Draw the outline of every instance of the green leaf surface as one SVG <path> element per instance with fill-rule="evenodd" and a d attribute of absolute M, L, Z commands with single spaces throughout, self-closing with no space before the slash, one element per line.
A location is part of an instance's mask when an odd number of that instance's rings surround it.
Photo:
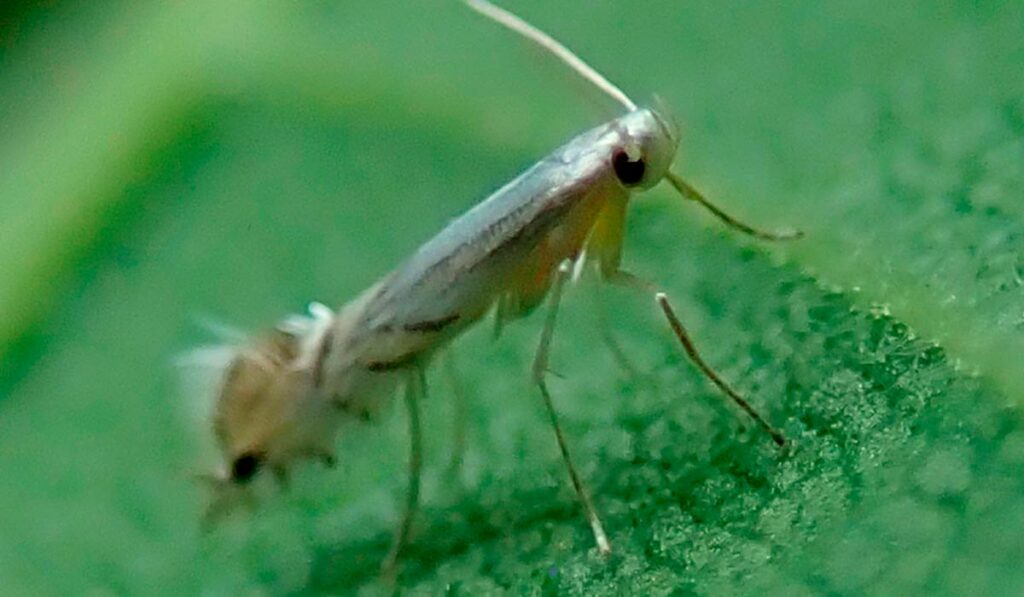
<path fill-rule="evenodd" d="M 685 134 L 676 167 L 717 202 L 754 223 L 804 228 L 807 239 L 787 245 L 759 245 L 735 236 L 661 187 L 635 200 L 631 211 L 625 263 L 667 289 L 706 356 L 793 440 L 782 454 L 738 416 L 680 354 L 651 301 L 585 280 L 568 291 L 554 345 L 552 389 L 576 457 L 616 550 L 609 560 L 597 556 L 528 372 L 541 324 L 537 315 L 511 326 L 497 343 L 484 325 L 457 341 L 454 357 L 470 402 L 466 464 L 455 477 L 448 470 L 456 419 L 449 386 L 440 371 L 430 371 L 424 508 L 397 587 L 415 593 L 888 593 L 1019 594 L 1024 588 L 1024 429 L 1018 409 L 1024 393 L 1024 2 L 602 2 L 554 5 L 532 0 L 507 5 L 565 42 L 641 101 L 655 93 L 674 110 Z M 556 63 L 455 3 L 193 2 L 47 4 L 17 11 L 0 54 L 0 392 L 0 578 L 8 594 L 81 593 L 92 588 L 128 594 L 386 592 L 376 573 L 399 515 L 407 440 L 402 412 L 344 430 L 334 471 L 304 465 L 284 493 L 262 483 L 257 508 L 203 535 L 197 525 L 206 497 L 192 476 L 213 466 L 210 432 L 179 390 L 171 361 L 191 346 L 210 340 L 198 318 L 257 330 L 314 299 L 338 305 L 372 283 L 451 219 L 573 134 L 615 113 Z M 597 312 L 602 308 L 636 375 L 605 349 Z"/>

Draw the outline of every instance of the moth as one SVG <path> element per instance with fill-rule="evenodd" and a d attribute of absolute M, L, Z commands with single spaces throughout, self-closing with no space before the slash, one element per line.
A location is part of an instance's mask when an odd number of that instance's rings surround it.
<path fill-rule="evenodd" d="M 573 463 L 545 377 L 563 287 L 581 267 L 594 266 L 603 280 L 647 293 L 655 300 L 682 349 L 701 372 L 781 446 L 786 440 L 703 360 L 665 293 L 655 285 L 621 268 L 627 208 L 632 197 L 666 180 L 682 198 L 698 203 L 731 228 L 764 240 L 797 239 L 799 232 L 765 232 L 742 223 L 714 205 L 671 169 L 680 140 L 675 122 L 664 111 L 636 105 L 629 97 L 560 43 L 513 14 L 482 0 L 465 0 L 469 7 L 542 47 L 624 107 L 624 113 L 569 140 L 444 228 L 387 276 L 336 310 L 314 302 L 306 315 L 289 317 L 263 334 L 217 350 L 214 429 L 226 465 L 214 482 L 225 491 L 241 491 L 265 470 L 282 476 L 299 461 L 313 458 L 333 463 L 335 435 L 343 423 L 363 421 L 402 387 L 410 425 L 410 463 L 407 502 L 383 569 L 392 570 L 408 539 L 418 504 L 422 456 L 419 406 L 426 392 L 425 369 L 438 351 L 491 312 L 501 325 L 519 319 L 547 299 L 548 310 L 531 374 L 546 409 L 569 476 L 601 553 L 612 549 L 597 510 Z"/>

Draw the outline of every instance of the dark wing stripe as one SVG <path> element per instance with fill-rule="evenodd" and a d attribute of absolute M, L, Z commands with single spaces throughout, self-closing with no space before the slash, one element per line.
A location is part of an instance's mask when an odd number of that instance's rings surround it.
<path fill-rule="evenodd" d="M 435 320 L 424 321 L 403 325 L 405 330 L 410 332 L 433 333 L 439 332 L 460 319 L 460 314 L 454 314 Z"/>
<path fill-rule="evenodd" d="M 376 361 L 370 362 L 365 365 L 368 370 L 374 372 L 389 372 L 408 367 L 415 362 L 418 354 L 414 352 L 401 356 L 397 359 L 390 361 Z"/>

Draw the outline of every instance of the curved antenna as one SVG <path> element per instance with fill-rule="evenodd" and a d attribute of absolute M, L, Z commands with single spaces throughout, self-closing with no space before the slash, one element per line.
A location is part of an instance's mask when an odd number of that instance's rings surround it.
<path fill-rule="evenodd" d="M 479 13 L 532 41 L 551 53 L 579 74 L 632 112 L 637 109 L 637 105 L 620 89 L 609 81 L 570 50 L 547 34 L 509 11 L 496 6 L 485 0 L 464 0 L 468 6 Z"/>

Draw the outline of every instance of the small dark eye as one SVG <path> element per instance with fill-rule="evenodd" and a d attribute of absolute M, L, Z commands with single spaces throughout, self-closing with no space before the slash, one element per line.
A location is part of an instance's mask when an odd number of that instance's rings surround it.
<path fill-rule="evenodd" d="M 642 180 L 645 172 L 646 166 L 643 159 L 631 160 L 625 151 L 618 151 L 613 157 L 612 164 L 615 172 L 621 183 L 627 186 L 637 185 Z"/>
<path fill-rule="evenodd" d="M 245 453 L 234 460 L 232 464 L 231 477 L 234 482 L 239 483 L 246 483 L 251 480 L 260 467 L 261 459 L 257 454 L 249 453 Z"/>

